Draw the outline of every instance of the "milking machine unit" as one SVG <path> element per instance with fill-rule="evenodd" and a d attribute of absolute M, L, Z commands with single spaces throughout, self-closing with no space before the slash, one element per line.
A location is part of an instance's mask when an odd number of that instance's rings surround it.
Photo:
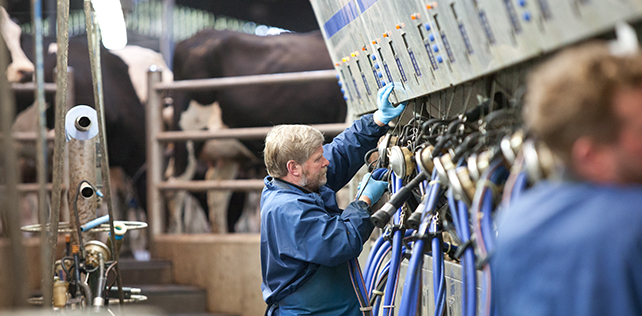
<path fill-rule="evenodd" d="M 377 110 L 376 95 L 378 89 L 389 84 L 395 84 L 390 100 L 394 104 L 408 101 L 405 112 L 382 140 L 369 167 L 375 176 L 389 181 L 390 199 L 372 215 L 372 222 L 381 229 L 381 236 L 373 243 L 359 289 L 363 315 L 459 315 L 494 314 L 491 297 L 492 281 L 488 260 L 494 251 L 495 216 L 532 183 L 555 175 L 555 160 L 545 146 L 532 138 L 522 125 L 521 110 L 526 75 L 545 55 L 577 42 L 597 37 L 609 39 L 614 37 L 614 28 L 622 22 L 628 22 L 638 29 L 642 18 L 642 2 L 634 0 L 585 1 L 581 0 L 454 0 L 426 1 L 365 0 L 311 0 L 312 5 L 337 72 L 340 86 L 352 114 L 361 115 Z M 429 270 L 427 278 L 421 274 Z"/>
<path fill-rule="evenodd" d="M 97 114 L 95 109 L 84 105 L 79 105 L 66 112 L 65 131 L 69 153 L 70 171 L 70 189 L 67 194 L 70 207 L 70 223 L 59 223 L 58 232 L 66 234 L 66 245 L 63 257 L 54 263 L 53 306 L 57 309 L 71 308 L 102 309 L 110 302 L 118 303 L 118 292 L 114 285 L 117 277 L 115 271 L 116 259 L 115 252 L 119 252 L 124 235 L 130 230 L 144 228 L 148 225 L 142 222 L 122 221 L 113 221 L 116 245 L 112 245 L 111 238 L 100 238 L 98 232 L 110 232 L 110 215 L 96 216 L 104 194 L 98 189 L 101 185 L 97 179 L 97 168 L 100 164 L 96 154 L 98 145 L 97 138 L 99 131 L 97 124 Z M 145 296 L 140 294 L 140 289 L 123 288 L 124 297 L 128 302 L 146 300 Z M 23 226 L 22 231 L 40 231 L 42 225 Z M 38 302 L 38 298 L 31 301 Z"/>

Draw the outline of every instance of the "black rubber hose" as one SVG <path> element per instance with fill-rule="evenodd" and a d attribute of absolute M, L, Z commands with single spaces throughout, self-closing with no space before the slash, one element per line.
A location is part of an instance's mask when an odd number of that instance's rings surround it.
<path fill-rule="evenodd" d="M 473 147 L 477 142 L 482 133 L 476 132 L 465 137 L 461 144 L 460 144 L 455 148 L 453 158 L 452 156 L 452 161 L 457 161 Z"/>
<path fill-rule="evenodd" d="M 385 203 L 383 207 L 371 216 L 371 220 L 376 227 L 383 228 L 387 224 L 392 216 L 399 207 L 407 200 L 412 196 L 412 190 L 417 187 L 420 183 L 428 178 L 428 174 L 422 172 L 418 175 L 396 193 L 395 193 L 389 201 Z"/>
<path fill-rule="evenodd" d="M 417 230 L 420 226 L 423 213 L 423 210 L 418 209 L 413 212 L 409 218 L 408 217 L 407 224 L 409 229 Z M 424 206 L 423 204 L 419 205 L 423 208 Z"/>

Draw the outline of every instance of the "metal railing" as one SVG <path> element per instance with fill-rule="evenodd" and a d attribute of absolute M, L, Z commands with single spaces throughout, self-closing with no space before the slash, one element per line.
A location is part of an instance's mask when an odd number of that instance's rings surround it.
<path fill-rule="evenodd" d="M 149 94 L 146 112 L 147 162 L 148 215 L 151 238 L 164 232 L 162 213 L 163 203 L 161 191 L 178 190 L 200 191 L 215 190 L 225 190 L 248 191 L 259 190 L 263 188 L 263 180 L 216 180 L 194 181 L 162 181 L 163 168 L 161 143 L 177 141 L 221 139 L 226 138 L 245 139 L 263 139 L 271 128 L 267 127 L 228 129 L 216 131 L 162 131 L 161 110 L 161 92 L 173 90 L 200 90 L 204 89 L 217 90 L 232 87 L 281 83 L 293 83 L 323 81 L 336 81 L 336 70 L 309 71 L 293 73 L 271 74 L 222 78 L 177 81 L 172 83 L 161 83 L 161 71 L 152 69 L 149 73 L 148 88 Z M 323 124 L 313 126 L 328 135 L 337 135 L 349 126 L 345 124 Z"/>
<path fill-rule="evenodd" d="M 19 143 L 36 143 L 38 136 L 38 132 L 11 132 L 14 142 Z M 73 79 L 73 69 L 69 68 L 68 72 L 67 99 L 67 108 L 71 108 L 75 105 Z M 32 82 L 26 83 L 12 83 L 9 89 L 13 92 L 34 92 L 37 88 L 36 83 Z M 19 183 L 17 189 L 20 194 L 36 192 L 40 189 L 38 183 Z M 56 93 L 56 83 L 44 83 L 44 91 L 47 93 Z M 63 175 L 63 188 L 66 190 L 69 184 L 68 179 L 68 164 L 65 162 L 65 171 Z M 63 203 L 63 217 L 67 219 L 68 212 L 66 203 Z M 48 135 L 46 137 L 46 142 L 53 142 L 55 137 L 54 135 Z M 46 190 L 50 192 L 52 189 L 52 183 L 46 183 L 45 186 Z M 3 136 L 0 132 L 0 142 L 3 141 Z"/>

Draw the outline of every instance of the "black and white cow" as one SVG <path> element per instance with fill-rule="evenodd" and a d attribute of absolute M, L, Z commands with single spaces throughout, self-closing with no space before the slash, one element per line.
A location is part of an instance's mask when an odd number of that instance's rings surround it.
<path fill-rule="evenodd" d="M 110 166 L 122 168 L 126 174 L 137 179 L 135 184 L 141 205 L 144 209 L 146 199 L 146 187 L 144 174 L 141 175 L 146 158 L 145 141 L 145 119 L 144 108 L 137 95 L 128 73 L 129 66 L 120 58 L 101 47 L 101 61 L 105 107 L 105 119 Z M 74 99 L 76 104 L 83 104 L 95 107 L 87 42 L 86 36 L 70 37 L 69 46 L 69 66 L 74 69 Z M 56 57 L 55 53 L 46 53 L 44 57 L 44 72 L 45 82 L 55 82 Z M 34 102 L 34 96 L 32 92 L 16 93 L 16 104 L 17 112 L 24 110 Z M 20 37 L 20 45 L 23 53 L 29 60 L 33 60 L 33 40 L 31 36 L 23 33 Z M 22 66 L 14 70 L 18 79 L 13 81 L 27 81 L 31 79 L 29 72 L 22 69 L 29 69 Z M 47 127 L 52 130 L 55 122 L 53 109 L 51 105 L 47 113 Z M 55 43 L 55 38 L 44 38 L 44 44 L 45 52 L 50 45 Z M 54 104 L 54 95 L 47 95 L 47 104 Z M 12 74 L 8 72 L 8 77 L 11 78 Z M 11 64 L 16 64 L 14 59 Z"/>
<path fill-rule="evenodd" d="M 173 66 L 175 80 L 215 78 L 332 69 L 332 63 L 320 31 L 300 34 L 288 33 L 272 36 L 260 36 L 230 31 L 203 30 L 191 38 L 177 44 L 175 51 Z M 229 88 L 222 90 L 204 90 L 175 93 L 174 98 L 175 113 L 181 113 L 186 110 L 190 100 L 195 100 L 201 104 L 210 104 L 217 101 L 221 107 L 223 123 L 230 128 L 269 126 L 280 124 L 315 124 L 345 122 L 346 116 L 346 104 L 337 84 L 333 82 L 317 82 L 313 83 L 281 84 Z M 248 148 L 259 155 L 262 150 L 262 142 L 248 142 Z M 184 162 L 177 157 L 177 164 L 185 166 Z M 174 119 L 177 127 L 179 118 L 177 114 Z"/>
<path fill-rule="evenodd" d="M 173 66 L 175 80 L 215 78 L 332 69 L 332 63 L 320 31 L 299 34 L 289 33 L 265 37 L 229 31 L 205 30 L 198 33 L 191 38 L 177 44 L 174 57 Z M 230 128 L 269 126 L 280 124 L 315 124 L 345 122 L 347 108 L 339 87 L 335 82 L 318 82 L 314 83 L 276 84 L 258 86 L 229 88 L 224 90 L 203 90 L 174 93 L 174 127 L 179 126 L 180 114 L 186 110 L 192 99 L 204 105 L 217 101 L 221 109 L 222 123 Z M 179 143 L 175 147 L 176 167 L 175 173 L 182 174 L 187 164 L 187 158 L 185 146 Z M 262 157 L 263 141 L 244 141 L 244 143 L 258 158 Z M 238 217 L 241 210 L 230 210 L 230 217 Z M 231 199 L 242 200 L 242 193 L 235 193 Z M 242 203 L 231 203 L 230 208 L 238 207 L 243 208 Z M 229 219 L 228 230 L 232 231 L 234 219 Z M 205 175 L 199 174 L 198 178 L 203 179 Z"/>

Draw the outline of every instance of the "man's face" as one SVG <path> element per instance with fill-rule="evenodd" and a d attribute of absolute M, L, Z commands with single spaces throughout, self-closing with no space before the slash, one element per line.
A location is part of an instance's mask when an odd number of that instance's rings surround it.
<path fill-rule="evenodd" d="M 326 184 L 327 180 L 326 174 L 327 172 L 327 166 L 329 165 L 329 161 L 323 156 L 323 147 L 319 146 L 318 148 L 308 159 L 302 166 L 302 176 L 300 185 L 305 188 L 311 191 L 316 192 L 322 186 Z"/>
<path fill-rule="evenodd" d="M 616 142 L 612 146 L 615 163 L 615 172 L 621 183 L 642 183 L 642 88 L 623 90 L 617 93 L 614 100 L 614 110 L 621 123 L 619 136 Z"/>

